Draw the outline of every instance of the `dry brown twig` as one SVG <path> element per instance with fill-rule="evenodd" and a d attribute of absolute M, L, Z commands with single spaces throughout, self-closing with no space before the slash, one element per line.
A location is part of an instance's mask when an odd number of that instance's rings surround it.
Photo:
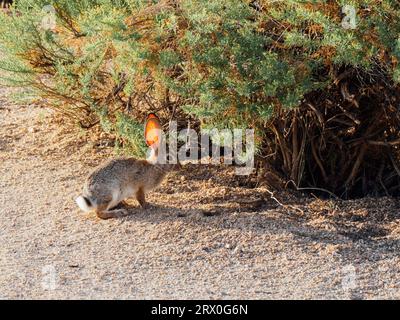
<path fill-rule="evenodd" d="M 269 194 L 271 199 L 275 201 L 278 205 L 286 209 L 289 208 L 294 210 L 300 212 L 301 215 L 304 215 L 304 211 L 297 207 L 290 205 L 283 204 L 282 202 L 281 202 L 275 197 L 273 192 L 268 189 L 266 189 L 267 193 Z"/>

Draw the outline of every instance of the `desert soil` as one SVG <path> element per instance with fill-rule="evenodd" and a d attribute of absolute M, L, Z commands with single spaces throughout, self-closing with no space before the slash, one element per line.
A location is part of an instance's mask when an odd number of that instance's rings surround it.
<path fill-rule="evenodd" d="M 271 199 L 266 187 L 244 188 L 230 167 L 197 166 L 189 163 L 179 172 L 170 174 L 161 186 L 147 197 L 153 206 L 143 211 L 134 200 L 128 202 L 129 216 L 101 221 L 93 214 L 80 212 L 73 199 L 80 193 L 84 178 L 92 168 L 113 155 L 112 139 L 95 131 L 85 132 L 74 126 L 63 124 L 62 118 L 45 108 L 33 105 L 19 105 L 11 103 L 6 89 L 1 88 L 0 96 L 0 297 L 4 299 L 110 299 L 251 299 L 369 299 L 373 298 L 386 299 L 400 298 L 400 200 L 390 198 L 368 198 L 350 201 L 322 200 L 309 195 L 274 194 L 282 205 Z"/>

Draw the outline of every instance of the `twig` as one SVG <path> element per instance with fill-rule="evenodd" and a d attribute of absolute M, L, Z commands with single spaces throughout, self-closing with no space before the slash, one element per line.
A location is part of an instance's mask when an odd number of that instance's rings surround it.
<path fill-rule="evenodd" d="M 400 144 L 400 139 L 397 139 L 397 140 L 385 142 L 386 141 L 378 141 L 368 140 L 366 141 L 367 143 L 372 145 L 387 146 L 392 146 Z"/>
<path fill-rule="evenodd" d="M 336 199 L 340 199 L 337 195 L 330 191 L 326 189 L 315 187 L 297 187 L 297 186 L 293 180 L 289 180 L 286 184 L 286 187 L 289 182 L 292 182 L 295 187 L 297 191 L 308 190 L 315 190 L 325 192 L 329 194 Z"/>
<path fill-rule="evenodd" d="M 274 195 L 273 192 L 268 189 L 265 190 L 269 193 L 271 199 L 273 200 L 279 205 L 284 208 L 290 208 L 298 211 L 303 215 L 304 215 L 304 211 L 299 208 L 295 207 L 291 205 L 285 205 L 280 202 Z"/>
<path fill-rule="evenodd" d="M 350 175 L 346 181 L 345 184 L 347 187 L 350 183 L 355 177 L 362 162 L 366 151 L 367 149 L 367 144 L 366 146 L 365 144 L 361 146 L 360 151 L 360 152 L 353 167 Z"/>
<path fill-rule="evenodd" d="M 324 123 L 324 118 L 320 111 L 314 106 L 310 103 L 307 103 L 308 107 L 313 110 L 315 114 L 316 114 L 318 119 L 322 126 Z"/>
<path fill-rule="evenodd" d="M 397 174 L 400 176 L 400 170 L 396 164 L 394 159 L 392 155 L 393 154 L 390 154 L 390 158 L 393 165 Z"/>
<path fill-rule="evenodd" d="M 311 143 L 311 147 L 312 153 L 317 164 L 321 171 L 321 173 L 325 182 L 329 181 L 328 180 L 328 178 L 326 172 L 322 163 L 318 156 L 314 142 L 313 140 Z"/>

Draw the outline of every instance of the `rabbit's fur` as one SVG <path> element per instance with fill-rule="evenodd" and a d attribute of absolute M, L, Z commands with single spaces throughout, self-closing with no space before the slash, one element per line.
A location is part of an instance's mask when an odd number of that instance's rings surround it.
<path fill-rule="evenodd" d="M 134 196 L 142 207 L 146 207 L 145 194 L 156 187 L 161 183 L 167 172 L 175 169 L 180 168 L 180 164 L 162 164 L 158 163 L 158 144 L 154 144 L 151 148 L 151 155 L 147 160 L 143 160 L 132 158 L 121 158 L 110 160 L 96 168 L 87 179 L 83 189 L 83 193 L 76 199 L 77 204 L 85 212 L 95 210 L 99 218 L 106 219 L 114 217 L 120 213 L 126 214 L 126 209 L 113 209 L 124 200 Z"/>
<path fill-rule="evenodd" d="M 177 166 L 170 164 L 153 164 L 146 160 L 141 160 L 133 158 L 120 158 L 111 160 L 96 168 L 90 175 L 86 181 L 82 195 L 76 200 L 80 208 L 84 211 L 88 211 L 95 210 L 99 217 L 105 219 L 110 218 L 121 212 L 126 213 L 123 209 L 112 209 L 118 205 L 121 201 L 131 197 L 135 197 L 142 207 L 146 207 L 145 194 L 159 185 L 162 181 L 168 171 L 172 170 Z"/>

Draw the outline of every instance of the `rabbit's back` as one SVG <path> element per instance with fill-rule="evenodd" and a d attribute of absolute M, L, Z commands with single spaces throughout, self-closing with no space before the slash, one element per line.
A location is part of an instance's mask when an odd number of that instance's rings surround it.
<path fill-rule="evenodd" d="M 148 165 L 145 161 L 132 158 L 119 158 L 110 160 L 95 168 L 89 176 L 86 182 L 86 188 L 89 190 L 93 188 L 98 187 L 104 188 L 106 185 L 112 187 L 123 185 L 130 182 L 136 182 L 142 179 L 143 175 L 146 173 Z"/>
<path fill-rule="evenodd" d="M 126 194 L 135 192 L 141 186 L 143 178 L 146 174 L 147 168 L 145 161 L 132 158 L 118 158 L 106 162 L 95 169 L 89 176 L 86 181 L 84 188 L 84 194 L 97 204 L 111 201 L 117 197 L 122 197 Z"/>

